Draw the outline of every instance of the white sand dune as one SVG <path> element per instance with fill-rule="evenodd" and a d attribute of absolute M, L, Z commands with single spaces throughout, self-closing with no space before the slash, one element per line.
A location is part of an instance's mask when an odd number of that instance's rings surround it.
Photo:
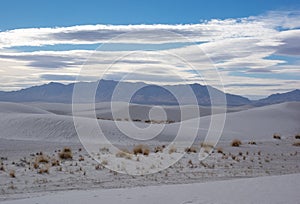
<path fill-rule="evenodd" d="M 129 203 L 134 204 L 147 203 L 151 204 L 156 203 L 174 204 L 175 203 L 204 203 L 216 203 L 220 204 L 225 203 L 242 203 L 246 204 L 255 203 L 281 203 L 292 204 L 299 203 L 300 197 L 299 191 L 300 189 L 300 174 L 294 174 L 290 175 L 274 176 L 243 179 L 230 180 L 193 184 L 186 184 L 158 186 L 153 186 L 119 189 L 107 189 L 89 190 L 58 192 L 38 197 L 29 198 L 20 200 L 5 201 L 3 204 L 21 204 L 41 203 L 45 204 L 70 203 L 74 204 L 85 203 L 109 203 L 116 204 Z"/>
<path fill-rule="evenodd" d="M 0 102 L 0 113 L 10 113 L 8 114 L 15 113 L 38 114 L 47 114 L 51 113 L 43 109 L 40 109 L 40 108 L 28 105 L 25 105 L 17 103 L 5 102 Z"/>
<path fill-rule="evenodd" d="M 196 111 L 200 111 L 200 117 L 211 115 L 211 111 L 210 107 L 199 106 L 191 105 L 185 105 L 180 108 L 177 106 L 162 106 L 165 110 L 169 120 L 177 121 L 191 119 L 199 116 Z M 116 108 L 115 112 L 119 115 L 121 119 L 129 118 L 126 115 L 126 110 L 128 110 L 128 103 L 122 102 L 115 102 L 111 103 L 105 102 L 100 103 L 95 103 L 95 110 L 97 117 L 107 119 L 112 119 L 111 104 L 115 104 L 114 108 Z M 52 103 L 41 103 L 36 102 L 32 103 L 27 103 L 28 105 L 42 109 L 56 114 L 65 115 L 72 115 L 72 104 Z M 130 115 L 132 119 L 149 120 L 149 111 L 154 106 L 147 105 L 131 104 L 129 105 Z M 78 110 L 83 113 L 80 114 L 89 117 L 95 111 L 85 104 L 80 104 L 82 105 L 77 106 Z M 249 106 L 241 106 L 239 107 L 231 107 L 227 109 L 227 112 L 235 112 L 252 108 Z M 225 111 L 221 108 L 216 107 L 214 111 L 215 114 L 222 113 Z"/>
<path fill-rule="evenodd" d="M 62 104 L 30 104 L 40 108 L 37 108 L 27 105 L 9 103 L 0 103 L 0 138 L 11 139 L 20 139 L 60 141 L 77 141 L 77 135 L 74 126 L 72 117 L 69 109 Z M 221 139 L 230 140 L 234 138 L 238 138 L 244 140 L 271 140 L 273 133 L 277 132 L 285 136 L 293 135 L 300 132 L 300 102 L 291 102 L 251 109 L 237 112 L 229 113 L 227 115 L 224 131 Z M 113 121 L 99 120 L 104 131 L 109 136 L 119 138 L 123 135 L 117 128 Z M 181 123 L 175 123 L 173 124 L 165 125 L 165 128 L 158 139 L 167 140 L 174 137 Z M 199 134 L 202 138 L 206 134 L 210 121 L 210 116 L 201 117 L 201 122 Z M 140 106 L 133 110 L 137 116 L 150 108 L 147 106 Z M 109 104 L 98 105 L 97 111 L 106 112 Z M 82 115 L 90 115 L 89 111 L 83 105 L 82 110 Z M 213 117 L 219 118 L 221 115 L 215 115 Z M 56 112 L 60 112 L 60 115 L 54 114 Z M 146 125 L 141 123 L 136 123 L 139 125 Z M 196 127 L 189 127 L 190 130 Z M 120 106 L 121 111 L 124 106 Z M 190 132 L 187 130 L 187 136 Z M 171 111 L 175 116 L 175 113 Z M 127 123 L 125 121 L 121 123 Z M 66 115 L 61 115 L 63 113 Z"/>

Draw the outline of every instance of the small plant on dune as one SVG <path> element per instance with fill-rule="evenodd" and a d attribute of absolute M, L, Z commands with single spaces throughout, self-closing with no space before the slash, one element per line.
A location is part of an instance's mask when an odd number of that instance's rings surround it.
<path fill-rule="evenodd" d="M 51 166 L 60 166 L 60 161 L 58 159 L 54 158 L 52 158 L 51 162 Z"/>
<path fill-rule="evenodd" d="M 109 148 L 105 147 L 103 147 L 99 149 L 100 152 L 105 153 L 109 153 Z"/>
<path fill-rule="evenodd" d="M 300 133 L 296 135 L 295 134 L 295 139 L 300 139 Z"/>
<path fill-rule="evenodd" d="M 145 148 L 143 152 L 144 155 L 147 156 L 150 154 L 150 149 L 149 148 Z"/>
<path fill-rule="evenodd" d="M 217 150 L 217 153 L 224 154 L 222 147 L 219 147 L 215 150 Z"/>
<path fill-rule="evenodd" d="M 102 166 L 108 165 L 108 161 L 107 160 L 103 160 L 101 163 Z"/>
<path fill-rule="evenodd" d="M 186 149 L 185 147 L 185 152 L 188 153 L 197 153 L 197 149 L 194 147 L 187 147 Z"/>
<path fill-rule="evenodd" d="M 5 171 L 4 164 L 2 162 L 0 165 L 0 171 Z"/>
<path fill-rule="evenodd" d="M 99 164 L 95 166 L 95 170 L 101 170 L 102 169 L 102 165 Z"/>
<path fill-rule="evenodd" d="M 273 134 L 273 139 L 276 139 L 281 140 L 281 138 L 280 134 L 276 133 Z"/>
<path fill-rule="evenodd" d="M 160 152 L 164 152 L 163 151 L 164 148 L 162 146 L 158 146 L 154 148 L 154 152 L 156 153 Z"/>
<path fill-rule="evenodd" d="M 256 142 L 254 141 L 249 141 L 248 144 L 251 145 L 256 145 Z"/>
<path fill-rule="evenodd" d="M 231 142 L 231 146 L 234 147 L 238 147 L 243 144 L 242 143 L 240 140 L 236 139 L 235 139 Z"/>
<path fill-rule="evenodd" d="M 210 148 L 214 148 L 214 145 L 212 143 L 208 142 L 204 142 L 200 143 L 200 146 L 205 148 L 206 147 Z"/>
<path fill-rule="evenodd" d="M 177 151 L 176 147 L 172 146 L 169 150 L 169 154 L 171 154 L 177 152 Z"/>
<path fill-rule="evenodd" d="M 73 154 L 71 148 L 67 147 L 62 148 L 64 149 L 59 153 L 59 158 L 62 159 L 66 160 L 69 159 L 73 159 Z"/>
<path fill-rule="evenodd" d="M 15 170 L 10 170 L 9 175 L 11 178 L 15 178 L 16 177 Z"/>
<path fill-rule="evenodd" d="M 49 165 L 46 165 L 44 166 L 38 170 L 39 175 L 40 174 L 44 174 L 45 173 L 49 174 Z"/>
<path fill-rule="evenodd" d="M 116 157 L 128 159 L 132 159 L 132 154 L 128 151 L 129 150 L 124 149 L 120 150 L 120 151 L 116 153 Z"/>
<path fill-rule="evenodd" d="M 35 162 L 38 163 L 49 163 L 49 157 L 47 155 L 41 154 L 39 156 L 38 154 L 35 158 Z"/>
<path fill-rule="evenodd" d="M 300 142 L 295 142 L 294 141 L 293 146 L 300 146 Z"/>
<path fill-rule="evenodd" d="M 80 160 L 80 162 L 85 160 L 83 156 L 81 154 L 78 159 L 79 162 Z"/>
<path fill-rule="evenodd" d="M 135 155 L 140 154 L 144 154 L 142 155 L 148 156 L 150 152 L 150 150 L 148 146 L 142 145 L 138 145 L 133 148 L 133 152 Z"/>

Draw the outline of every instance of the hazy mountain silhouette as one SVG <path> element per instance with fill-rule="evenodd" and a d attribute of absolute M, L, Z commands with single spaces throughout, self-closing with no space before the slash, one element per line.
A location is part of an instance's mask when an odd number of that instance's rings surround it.
<path fill-rule="evenodd" d="M 110 80 L 100 80 L 98 88 L 96 92 L 95 102 L 123 101 L 127 101 L 128 95 L 132 90 L 137 90 L 131 98 L 130 102 L 140 104 L 163 105 L 177 105 L 179 100 L 181 104 L 195 104 L 192 95 L 186 91 L 188 88 L 193 91 L 199 105 L 211 105 L 210 94 L 214 99 L 214 104 L 221 104 L 222 102 L 223 92 L 215 88 L 198 84 L 180 85 L 170 85 L 161 87 L 159 86 L 142 83 L 119 82 Z M 21 102 L 47 102 L 70 103 L 72 102 L 72 98 L 74 83 L 66 85 L 60 83 L 52 82 L 51 83 L 27 88 L 21 90 L 8 92 L 0 91 L 0 101 Z M 274 94 L 264 99 L 256 101 L 250 101 L 248 98 L 237 95 L 225 93 L 226 99 L 229 106 L 247 105 L 252 104 L 259 106 L 290 101 L 300 101 L 300 90 L 294 90 L 294 91 L 281 94 Z M 79 85 L 84 85 L 88 91 L 90 87 L 95 86 L 97 82 L 79 82 Z M 114 93 L 117 93 L 112 100 L 112 95 L 117 86 L 119 90 Z M 91 101 L 82 101 L 86 103 Z M 174 96 L 175 94 L 178 100 Z"/>

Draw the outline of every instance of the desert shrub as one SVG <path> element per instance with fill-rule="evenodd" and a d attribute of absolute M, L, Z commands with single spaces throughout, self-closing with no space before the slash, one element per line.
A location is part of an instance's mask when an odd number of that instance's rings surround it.
<path fill-rule="evenodd" d="M 95 166 L 95 170 L 101 170 L 102 169 L 102 165 L 99 164 Z"/>
<path fill-rule="evenodd" d="M 300 142 L 295 142 L 294 141 L 293 146 L 300 146 Z"/>
<path fill-rule="evenodd" d="M 0 171 L 5 171 L 4 165 L 2 165 L 4 164 L 0 165 Z"/>
<path fill-rule="evenodd" d="M 10 170 L 9 175 L 11 178 L 15 178 L 16 177 L 15 172 L 15 170 Z"/>
<path fill-rule="evenodd" d="M 133 148 L 133 152 L 135 155 L 140 154 L 147 155 L 145 156 L 149 155 L 150 151 L 149 147 L 148 147 L 144 145 L 138 145 Z"/>
<path fill-rule="evenodd" d="M 141 119 L 134 119 L 131 121 L 137 122 L 141 122 Z"/>
<path fill-rule="evenodd" d="M 132 159 L 132 155 L 128 150 L 124 149 L 122 150 L 120 150 L 120 151 L 116 153 L 116 157 L 118 157 L 128 159 Z"/>
<path fill-rule="evenodd" d="M 171 154 L 177 152 L 177 151 L 176 147 L 172 146 L 169 150 L 169 154 Z"/>
<path fill-rule="evenodd" d="M 52 158 L 51 162 L 51 166 L 60 166 L 60 161 L 58 159 L 54 158 Z"/>
<path fill-rule="evenodd" d="M 101 148 L 98 150 L 103 153 L 109 153 L 109 148 L 105 147 Z"/>
<path fill-rule="evenodd" d="M 38 172 L 40 174 L 44 174 L 45 173 L 49 174 L 49 167 L 50 166 L 46 165 L 45 166 L 39 169 Z"/>
<path fill-rule="evenodd" d="M 197 153 L 197 149 L 194 147 L 187 147 L 186 149 L 185 147 L 185 152 L 188 153 Z"/>
<path fill-rule="evenodd" d="M 164 148 L 162 146 L 158 146 L 154 148 L 154 152 L 156 153 L 160 152 L 164 152 L 163 151 Z"/>
<path fill-rule="evenodd" d="M 217 153 L 224 154 L 222 147 L 219 147 L 215 150 L 217 150 Z"/>
<path fill-rule="evenodd" d="M 202 142 L 201 144 L 200 142 L 200 146 L 206 148 L 214 148 L 214 145 L 212 143 L 206 142 Z"/>
<path fill-rule="evenodd" d="M 78 161 L 81 161 L 79 162 L 84 161 L 84 158 L 81 154 L 78 159 Z"/>
<path fill-rule="evenodd" d="M 39 168 L 39 163 L 35 162 L 34 161 L 33 166 L 35 169 Z"/>
<path fill-rule="evenodd" d="M 231 142 L 231 146 L 234 147 L 239 147 L 242 143 L 240 140 L 236 139 L 235 139 Z"/>
<path fill-rule="evenodd" d="M 280 141 L 281 137 L 280 134 L 276 133 L 274 134 L 273 135 L 273 139 L 279 139 Z"/>
<path fill-rule="evenodd" d="M 295 139 L 300 139 L 300 133 L 296 135 L 295 134 Z"/>
<path fill-rule="evenodd" d="M 254 141 L 249 141 L 248 144 L 252 145 L 256 145 L 256 142 Z"/>
<path fill-rule="evenodd" d="M 60 153 L 59 154 L 59 158 L 61 159 L 68 160 L 66 159 L 71 159 L 73 158 L 73 154 L 71 148 L 67 147 L 64 147 Z"/>
<path fill-rule="evenodd" d="M 108 165 L 108 161 L 107 160 L 103 160 L 101 163 L 101 165 L 104 165 L 102 166 Z"/>
<path fill-rule="evenodd" d="M 35 162 L 38 163 L 49 163 L 49 157 L 47 155 L 41 154 L 39 156 L 38 154 L 35 158 Z"/>
<path fill-rule="evenodd" d="M 150 149 L 149 148 L 145 148 L 143 151 L 143 153 L 146 157 L 147 156 L 150 154 Z"/>

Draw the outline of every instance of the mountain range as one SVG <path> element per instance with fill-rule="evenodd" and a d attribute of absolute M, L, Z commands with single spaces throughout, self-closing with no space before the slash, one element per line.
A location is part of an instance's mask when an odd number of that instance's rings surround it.
<path fill-rule="evenodd" d="M 171 85 L 163 86 L 151 85 L 139 82 L 138 83 L 124 82 L 119 82 L 111 80 L 100 80 L 98 86 L 95 97 L 95 102 L 123 101 L 127 101 L 128 93 L 135 92 L 130 100 L 131 103 L 157 105 L 178 105 L 178 99 L 180 100 L 180 104 L 195 104 L 194 99 L 186 90 L 188 88 L 194 92 L 198 105 L 208 106 L 211 105 L 210 94 L 214 97 L 214 105 L 222 104 L 223 92 L 213 87 L 198 84 L 180 85 Z M 54 82 L 42 85 L 30 87 L 16 91 L 4 92 L 6 91 L 0 91 L 0 101 L 19 102 L 47 102 L 68 103 L 72 103 L 72 98 L 74 83 L 68 84 L 67 85 Z M 289 92 L 280 94 L 274 94 L 260 100 L 252 101 L 245 97 L 237 95 L 226 93 L 225 94 L 228 106 L 234 106 L 249 105 L 260 106 L 291 101 L 300 101 L 300 89 Z M 95 86 L 97 82 L 78 82 L 88 90 L 91 87 Z M 112 97 L 114 91 L 118 86 L 118 92 Z M 176 98 L 171 94 L 175 92 Z M 82 101 L 85 102 L 92 102 L 90 101 Z"/>

